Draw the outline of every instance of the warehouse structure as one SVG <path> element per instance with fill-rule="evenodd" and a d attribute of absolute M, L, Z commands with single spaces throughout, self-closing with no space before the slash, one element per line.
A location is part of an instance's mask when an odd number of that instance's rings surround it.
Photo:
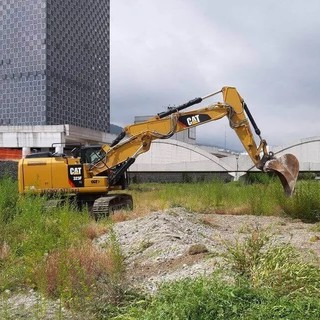
<path fill-rule="evenodd" d="M 185 178 L 187 173 L 193 173 L 192 175 L 186 176 L 190 179 L 200 180 L 212 177 L 213 172 L 223 177 L 227 180 L 232 180 L 236 179 L 250 171 L 260 171 L 255 168 L 248 154 L 227 153 L 216 148 L 207 149 L 205 150 L 198 146 L 187 144 L 183 142 L 169 139 L 170 140 L 157 140 L 153 143 L 149 152 L 141 155 L 131 167 L 130 170 L 131 176 L 138 180 L 145 181 L 149 181 L 153 179 L 165 179 L 170 176 L 172 181 L 174 171 L 176 179 L 181 179 Z M 279 157 L 287 153 L 291 153 L 295 155 L 300 162 L 300 172 L 311 172 L 320 173 L 320 137 L 312 137 L 297 141 L 288 145 L 270 148 L 270 151 L 274 152 L 275 156 Z"/>

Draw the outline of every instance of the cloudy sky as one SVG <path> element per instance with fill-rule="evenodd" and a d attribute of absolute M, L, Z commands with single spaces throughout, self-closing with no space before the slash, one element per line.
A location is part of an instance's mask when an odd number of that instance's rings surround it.
<path fill-rule="evenodd" d="M 122 126 L 132 123 L 135 115 L 153 115 L 165 110 L 167 106 L 179 105 L 189 100 L 219 90 L 225 85 L 235 86 L 248 105 L 265 139 L 272 145 L 286 145 L 302 138 L 320 135 L 319 121 L 320 113 L 320 0 L 266 0 L 262 1 L 250 0 L 237 1 L 197 0 L 111 0 L 111 74 L 111 122 Z M 197 140 L 201 143 L 216 145 L 233 149 L 242 149 L 234 132 L 228 126 L 227 118 L 197 127 Z M 207 100 L 197 108 L 223 99 L 219 96 L 211 101 Z"/>

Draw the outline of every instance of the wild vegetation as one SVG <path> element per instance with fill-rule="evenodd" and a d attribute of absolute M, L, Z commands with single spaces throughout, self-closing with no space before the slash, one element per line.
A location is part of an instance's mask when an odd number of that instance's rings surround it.
<path fill-rule="evenodd" d="M 286 197 L 280 184 L 278 178 L 255 174 L 242 181 L 226 183 L 218 180 L 209 182 L 187 183 L 180 183 L 131 185 L 131 189 L 136 205 L 136 211 L 140 213 L 145 212 L 179 206 L 183 207 L 191 211 L 202 213 L 241 214 L 264 215 L 284 215 L 305 220 L 309 222 L 316 222 L 320 220 L 320 193 L 319 182 L 314 180 L 302 180 L 298 182 L 294 196 L 290 198 Z"/>
<path fill-rule="evenodd" d="M 165 285 L 153 296 L 132 291 L 124 280 L 125 265 L 121 249 L 113 232 L 113 222 L 121 220 L 130 219 L 147 214 L 151 211 L 181 206 L 193 212 L 230 214 L 285 215 L 315 223 L 312 227 L 320 230 L 318 223 L 320 219 L 320 193 L 319 182 L 311 180 L 300 180 L 294 198 L 285 198 L 278 181 L 269 178 L 262 181 L 256 178 L 249 181 L 225 183 L 219 181 L 175 184 L 132 184 L 130 191 L 134 198 L 135 206 L 133 212 L 122 212 L 112 217 L 95 222 L 86 210 L 80 211 L 70 204 L 55 208 L 49 207 L 45 198 L 28 195 L 18 196 L 16 181 L 8 178 L 0 180 L 0 293 L 2 304 L 0 315 L 2 319 L 13 319 L 8 312 L 9 307 L 4 303 L 9 296 L 32 289 L 48 299 L 57 299 L 62 306 L 57 312 L 56 319 L 63 319 L 62 307 L 77 315 L 87 319 L 286 319 L 320 319 L 320 271 L 317 261 L 304 261 L 295 249 L 287 245 L 275 247 L 271 245 L 268 234 L 260 230 L 253 230 L 251 235 L 245 242 L 235 244 L 225 243 L 227 254 L 223 257 L 229 265 L 228 269 L 219 271 L 211 277 L 185 280 Z M 92 241 L 104 233 L 109 234 L 109 243 L 102 251 L 95 248 Z M 40 313 L 34 313 L 33 319 L 43 319 Z"/>

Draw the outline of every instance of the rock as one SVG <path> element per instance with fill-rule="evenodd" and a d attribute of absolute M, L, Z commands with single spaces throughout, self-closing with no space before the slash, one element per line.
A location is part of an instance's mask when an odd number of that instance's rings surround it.
<path fill-rule="evenodd" d="M 190 246 L 188 250 L 188 254 L 190 255 L 194 255 L 202 253 L 206 253 L 209 252 L 209 251 L 205 245 L 201 244 L 195 244 L 191 246 Z"/>

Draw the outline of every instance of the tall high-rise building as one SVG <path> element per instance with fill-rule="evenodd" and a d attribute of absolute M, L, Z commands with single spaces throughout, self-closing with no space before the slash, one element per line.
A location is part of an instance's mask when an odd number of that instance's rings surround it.
<path fill-rule="evenodd" d="M 110 125 L 109 84 L 109 0 L 0 0 L 0 125 L 49 125 L 68 124 L 100 131 L 108 132 Z"/>

